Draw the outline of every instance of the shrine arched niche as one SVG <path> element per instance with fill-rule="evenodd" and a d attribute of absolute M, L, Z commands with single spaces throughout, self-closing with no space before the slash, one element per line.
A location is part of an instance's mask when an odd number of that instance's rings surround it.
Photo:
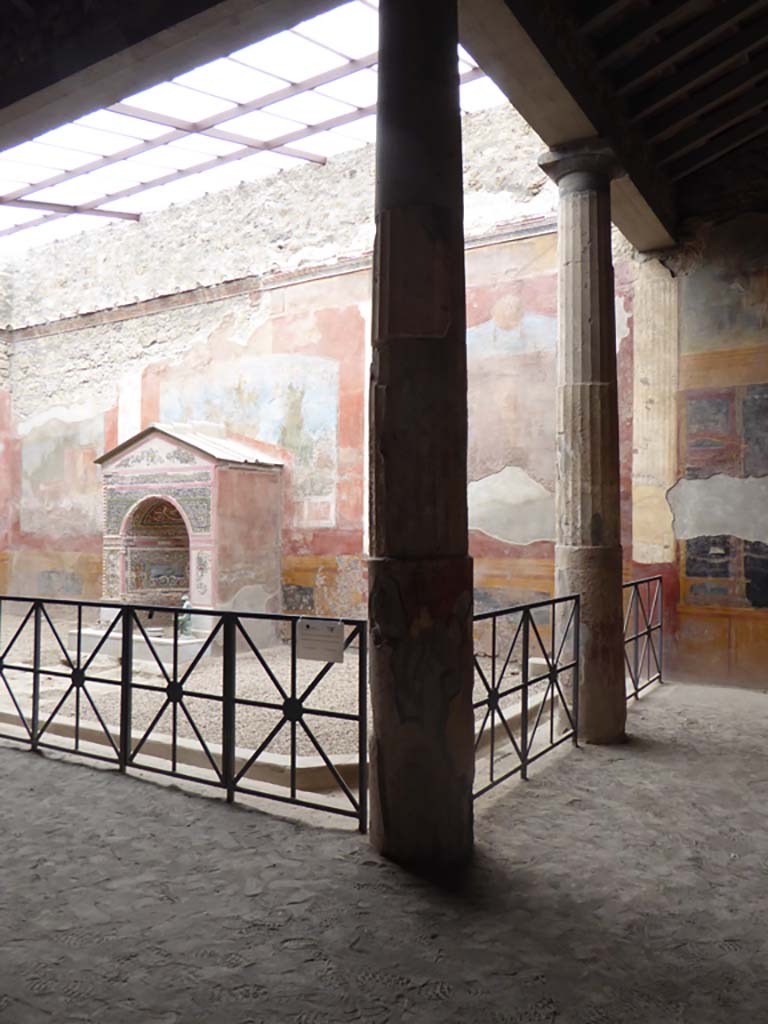
<path fill-rule="evenodd" d="M 126 514 L 121 531 L 121 600 L 138 604 L 181 605 L 185 595 L 189 595 L 190 579 L 190 533 L 183 511 L 171 500 L 161 496 L 151 496 L 142 500 Z"/>

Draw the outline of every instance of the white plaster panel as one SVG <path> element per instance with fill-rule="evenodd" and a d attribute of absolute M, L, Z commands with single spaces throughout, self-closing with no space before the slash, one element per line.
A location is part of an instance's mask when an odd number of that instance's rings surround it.
<path fill-rule="evenodd" d="M 524 545 L 537 541 L 554 539 L 554 495 L 519 467 L 509 466 L 499 472 L 470 483 L 468 489 L 469 529 L 476 529 L 505 542 Z"/>
<path fill-rule="evenodd" d="M 670 489 L 667 496 L 673 514 L 675 535 L 680 540 L 701 536 L 730 535 L 750 541 L 768 542 L 768 477 L 740 478 L 719 474 L 706 479 L 682 479 Z"/>

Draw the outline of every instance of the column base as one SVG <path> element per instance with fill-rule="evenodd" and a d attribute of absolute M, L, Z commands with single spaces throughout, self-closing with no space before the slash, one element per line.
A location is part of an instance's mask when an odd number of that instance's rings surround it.
<path fill-rule="evenodd" d="M 474 723 L 472 705 L 473 675 L 473 563 L 467 556 L 442 559 L 407 560 L 376 558 L 369 559 L 370 681 L 374 728 L 370 744 L 371 843 L 381 854 L 405 865 L 429 871 L 452 870 L 469 862 L 473 845 Z"/>
<path fill-rule="evenodd" d="M 567 546 L 558 545 L 555 549 L 555 571 L 556 593 L 562 595 L 577 593 L 581 595 L 580 684 L 580 716 L 579 735 L 586 743 L 605 744 L 625 742 L 626 711 L 622 587 L 622 551 L 620 546 L 609 547 Z"/>

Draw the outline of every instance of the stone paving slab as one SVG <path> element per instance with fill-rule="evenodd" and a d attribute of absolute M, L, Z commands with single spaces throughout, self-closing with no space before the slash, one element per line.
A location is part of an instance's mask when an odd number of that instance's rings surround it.
<path fill-rule="evenodd" d="M 768 742 L 768 697 L 762 693 L 678 685 L 651 692 L 630 714 L 631 744 L 564 752 L 536 765 L 530 783 L 508 782 L 477 804 L 477 860 L 464 883 L 450 888 L 417 878 L 376 857 L 357 833 L 313 826 L 109 772 L 0 747 L 4 802 L 0 892 L 0 1024 L 283 1024 L 342 1024 L 349 1021 L 460 1024 L 673 1024 L 748 1023 L 768 1020 Z"/>

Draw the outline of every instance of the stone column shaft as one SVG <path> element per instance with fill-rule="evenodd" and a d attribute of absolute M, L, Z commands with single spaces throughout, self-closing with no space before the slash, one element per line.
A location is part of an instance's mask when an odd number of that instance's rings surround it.
<path fill-rule="evenodd" d="M 613 269 L 611 249 L 610 182 L 617 170 L 610 152 L 595 139 L 550 152 L 539 163 L 560 186 L 557 382 L 555 583 L 557 595 L 581 594 L 581 734 L 588 742 L 607 743 L 623 740 L 626 720 L 622 595 L 622 553 L 620 541 L 620 470 Z"/>
<path fill-rule="evenodd" d="M 458 91 L 456 0 L 380 0 L 380 21 L 376 212 L 370 416 L 371 554 L 369 565 L 370 671 L 374 724 L 371 745 L 371 839 L 380 852 L 402 862 L 440 869 L 465 863 L 472 850 L 473 713 L 472 708 L 472 561 L 468 558 L 467 495 L 467 394 L 461 137 Z"/>

